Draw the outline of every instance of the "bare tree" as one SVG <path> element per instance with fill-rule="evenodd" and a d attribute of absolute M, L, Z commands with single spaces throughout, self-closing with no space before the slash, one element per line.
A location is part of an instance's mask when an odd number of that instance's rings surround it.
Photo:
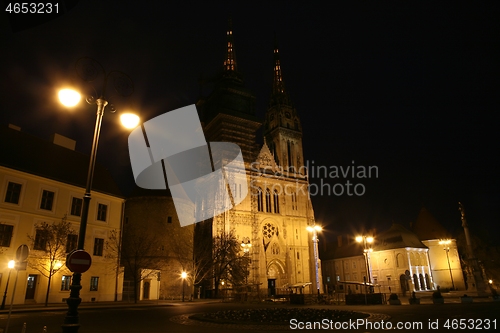
<path fill-rule="evenodd" d="M 239 241 L 235 236 L 233 231 L 226 233 L 222 233 L 213 237 L 212 246 L 212 268 L 215 290 L 214 290 L 216 298 L 218 295 L 220 281 L 224 281 L 228 282 L 234 286 L 242 284 L 249 273 L 247 269 L 249 262 L 249 258 L 241 253 L 241 245 Z"/>
<path fill-rule="evenodd" d="M 75 233 L 72 228 L 71 223 L 67 221 L 66 215 L 64 216 L 59 223 L 53 223 L 43 222 L 36 227 L 35 235 L 28 235 L 28 239 L 32 244 L 32 256 L 28 261 L 28 265 L 39 272 L 44 276 L 48 278 L 48 283 L 44 306 L 48 306 L 48 299 L 53 275 L 65 267 L 64 264 L 66 257 L 68 242 L 68 235 Z"/>
<path fill-rule="evenodd" d="M 190 280 L 195 289 L 200 287 L 206 279 L 211 278 L 212 272 L 212 260 L 211 253 L 212 249 L 211 236 L 205 239 L 195 239 L 195 230 L 200 224 L 192 225 L 173 229 L 171 234 L 169 234 L 168 241 L 170 257 L 176 260 L 180 265 L 183 271 L 188 273 L 187 279 Z"/>
<path fill-rule="evenodd" d="M 110 235 L 106 243 L 107 257 L 111 257 L 116 258 L 120 255 L 120 263 L 132 277 L 134 294 L 134 302 L 137 302 L 139 298 L 139 288 L 140 282 L 154 274 L 154 270 L 161 270 L 164 262 L 164 252 L 161 235 L 147 226 L 148 225 L 133 224 L 124 229 L 121 241 L 120 240 L 120 233 L 116 230 L 111 231 Z"/>

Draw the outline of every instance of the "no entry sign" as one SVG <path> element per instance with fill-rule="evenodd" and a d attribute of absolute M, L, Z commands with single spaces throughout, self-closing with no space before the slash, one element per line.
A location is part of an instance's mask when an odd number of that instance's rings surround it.
<path fill-rule="evenodd" d="M 84 273 L 90 268 L 92 259 L 89 253 L 83 250 L 76 250 L 69 254 L 69 255 L 66 261 L 66 266 L 68 267 L 70 271 L 77 273 Z"/>

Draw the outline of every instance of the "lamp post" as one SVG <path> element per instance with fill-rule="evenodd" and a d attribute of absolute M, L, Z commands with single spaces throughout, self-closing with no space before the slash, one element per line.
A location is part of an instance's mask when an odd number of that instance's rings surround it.
<path fill-rule="evenodd" d="M 365 259 L 367 277 L 366 278 L 369 284 L 370 282 L 371 284 L 371 274 L 370 263 L 370 259 L 369 254 L 374 250 L 368 245 L 373 243 L 374 242 L 374 238 L 370 236 L 366 236 L 362 235 L 364 236 L 358 236 L 355 238 L 356 242 L 361 243 L 363 243 L 363 248 Z"/>
<path fill-rule="evenodd" d="M 318 297 L 319 299 L 320 295 L 320 289 L 319 268 L 318 237 L 318 233 L 322 230 L 321 226 L 317 225 L 312 225 L 314 226 L 309 226 L 306 228 L 309 232 L 313 233 L 313 238 L 312 238 L 314 245 L 314 249 L 313 247 L 314 253 L 315 266 L 316 282 L 316 286 Z"/>
<path fill-rule="evenodd" d="M 186 301 L 185 300 L 185 282 L 187 277 L 187 273 L 183 271 L 181 274 L 182 282 L 182 302 Z"/>
<path fill-rule="evenodd" d="M 449 256 L 449 255 L 451 240 L 447 239 L 445 240 L 441 240 L 440 239 L 439 244 L 444 246 L 444 249 L 446 253 L 447 260 L 450 276 L 452 284 L 452 290 L 455 290 L 454 282 L 452 272 Z"/>
<path fill-rule="evenodd" d="M 242 242 L 241 245 L 242 246 L 245 257 L 248 259 L 249 253 L 252 246 L 249 237 L 245 237 Z M 249 262 L 247 262 L 246 265 L 245 284 L 248 284 L 248 273 L 249 275 L 248 268 Z"/>
<path fill-rule="evenodd" d="M 122 96 L 129 96 L 133 91 L 133 84 L 130 78 L 124 73 L 117 71 L 106 72 L 100 63 L 93 59 L 85 57 L 78 60 L 76 64 L 76 71 L 79 77 L 87 82 L 92 82 L 101 75 L 103 76 L 102 87 L 100 94 L 96 100 L 94 95 L 89 97 L 85 100 L 90 104 L 97 104 L 96 120 L 88 169 L 85 192 L 83 200 L 82 212 L 77 245 L 77 250 L 84 250 L 85 236 L 88 218 L 89 208 L 93 178 L 103 115 L 108 102 L 105 98 L 106 89 L 108 85 L 108 80 L 112 79 L 113 86 L 118 94 Z M 80 293 L 81 287 L 81 273 L 74 272 L 70 289 L 70 297 L 67 299 L 68 309 L 62 328 L 63 333 L 69 333 L 78 332 L 79 326 L 78 307 L 81 302 Z M 65 89 L 59 92 L 59 98 L 62 103 L 69 107 L 76 105 L 80 101 L 79 93 Z M 116 112 L 114 106 L 110 104 L 110 112 Z M 136 126 L 140 120 L 136 117 Z M 132 128 L 131 124 L 126 125 L 126 127 Z"/>
<path fill-rule="evenodd" d="M 372 251 L 374 250 L 368 245 L 374 243 L 374 239 L 372 236 L 368 236 L 362 235 L 363 236 L 358 236 L 355 238 L 356 242 L 361 243 L 363 243 L 363 253 L 365 258 L 366 272 L 366 277 L 364 277 L 365 291 L 365 304 L 367 304 L 367 295 L 366 297 L 367 289 L 367 280 L 369 285 L 370 283 L 371 285 L 371 279 L 370 260 L 369 256 Z"/>
<path fill-rule="evenodd" d="M 12 268 L 16 267 L 15 266 L 15 262 L 14 260 L 10 260 L 8 263 L 9 272 L 7 280 L 4 294 L 2 302 L 0 309 L 2 309 L 2 311 L 5 307 L 6 297 L 7 295 L 9 282 L 11 274 Z"/>

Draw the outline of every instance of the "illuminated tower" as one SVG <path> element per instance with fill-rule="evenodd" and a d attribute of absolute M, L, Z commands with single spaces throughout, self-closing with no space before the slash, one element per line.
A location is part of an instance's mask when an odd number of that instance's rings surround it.
<path fill-rule="evenodd" d="M 256 142 L 256 130 L 261 127 L 261 121 L 256 117 L 255 110 L 255 97 L 251 91 L 244 86 L 244 82 L 240 71 L 238 73 L 231 18 L 229 20 L 228 28 L 226 32 L 226 41 L 225 56 L 223 62 L 222 70 L 217 77 L 209 82 L 213 84 L 213 89 L 209 96 L 198 101 L 197 106 L 204 124 L 204 130 L 207 141 L 232 142 L 238 144 L 242 151 L 245 162 L 250 163 L 254 160 L 258 152 L 258 148 Z"/>
<path fill-rule="evenodd" d="M 276 163 L 284 170 L 305 174 L 303 157 L 302 138 L 302 127 L 297 112 L 290 99 L 284 84 L 278 45 L 275 39 L 274 56 L 274 79 L 272 92 L 264 124 L 264 136 L 271 152 L 274 156 Z"/>

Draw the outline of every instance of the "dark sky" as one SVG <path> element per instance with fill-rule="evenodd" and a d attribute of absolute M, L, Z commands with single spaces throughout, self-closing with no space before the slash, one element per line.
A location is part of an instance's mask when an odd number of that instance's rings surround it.
<path fill-rule="evenodd" d="M 127 99 L 109 96 L 119 110 L 136 109 L 144 120 L 174 109 L 195 103 L 200 93 L 198 79 L 215 75 L 222 65 L 228 16 L 232 15 L 237 62 L 246 84 L 256 94 L 259 117 L 265 113 L 272 86 L 272 54 L 274 35 L 278 37 L 285 85 L 302 120 L 305 159 L 317 165 L 329 166 L 378 166 L 378 178 L 348 180 L 366 187 L 364 196 L 317 195 L 312 197 L 317 221 L 331 229 L 348 233 L 373 228 L 383 230 L 395 222 L 408 226 L 416 218 L 421 207 L 425 205 L 439 221 L 452 231 L 461 228 L 458 200 L 465 206 L 469 222 L 477 232 L 488 229 L 490 235 L 498 235 L 500 222 L 499 161 L 498 109 L 500 81 L 500 4 L 496 2 L 460 4 L 363 2 L 326 3 L 250 2 L 170 1 L 166 2 L 122 1 L 76 1 L 76 5 L 59 17 L 31 28 L 18 30 L 2 12 L 0 66 L 1 90 L 0 105 L 2 126 L 13 123 L 29 133 L 46 138 L 54 131 L 77 140 L 77 150 L 89 153 L 95 112 L 93 107 L 83 104 L 70 113 L 55 102 L 56 89 L 72 79 L 74 64 L 79 57 L 89 56 L 99 60 L 108 71 L 120 70 L 130 75 L 135 85 L 135 93 Z M 106 113 L 98 159 L 116 174 L 123 188 L 133 182 L 128 160 L 126 131 L 119 129 L 116 115 Z M 345 183 L 346 179 L 323 179 L 323 183 Z M 321 179 L 313 178 L 311 183 L 320 184 Z"/>

